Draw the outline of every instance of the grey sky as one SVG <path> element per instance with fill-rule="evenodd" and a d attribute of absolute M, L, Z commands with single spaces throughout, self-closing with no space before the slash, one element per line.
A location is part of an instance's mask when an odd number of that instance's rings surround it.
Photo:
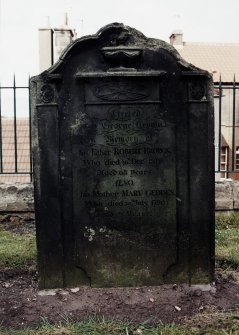
<path fill-rule="evenodd" d="M 122 22 L 138 29 L 147 36 L 161 39 L 168 41 L 169 35 L 175 27 L 183 30 L 185 41 L 199 42 L 239 42 L 238 31 L 239 0 L 202 0 L 198 1 L 192 0 L 68 0 L 0 0 L 1 7 L 0 18 L 0 79 L 2 85 L 10 85 L 15 71 L 18 85 L 25 85 L 29 74 L 34 75 L 38 73 L 38 28 L 46 26 L 46 17 L 50 16 L 51 27 L 58 27 L 63 23 L 64 11 L 69 13 L 69 26 L 77 30 L 78 37 L 95 33 L 103 26 L 112 22 Z M 180 14 L 180 22 L 174 18 Z M 23 104 L 22 110 L 26 110 Z M 5 99 L 11 100 L 9 96 Z"/>

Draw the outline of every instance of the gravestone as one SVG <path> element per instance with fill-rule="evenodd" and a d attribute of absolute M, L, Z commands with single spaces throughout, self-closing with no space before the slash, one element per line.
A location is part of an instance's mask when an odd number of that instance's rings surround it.
<path fill-rule="evenodd" d="M 163 41 L 147 38 L 140 32 L 122 24 L 114 23 L 103 28 L 95 35 L 80 38 L 69 46 L 55 65 L 38 76 L 31 79 L 33 146 L 36 222 L 38 255 L 39 285 L 43 288 L 83 285 L 101 287 L 156 285 L 167 283 L 205 284 L 213 281 L 214 263 L 214 206 L 213 99 L 212 79 L 208 73 L 185 62 L 173 47 Z"/>

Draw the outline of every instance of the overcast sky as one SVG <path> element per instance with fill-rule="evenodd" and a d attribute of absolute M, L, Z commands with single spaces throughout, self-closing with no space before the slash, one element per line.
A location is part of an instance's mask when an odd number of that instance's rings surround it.
<path fill-rule="evenodd" d="M 77 30 L 78 37 L 87 34 L 92 34 L 106 24 L 113 22 L 122 22 L 138 29 L 150 37 L 154 37 L 168 41 L 168 37 L 174 28 L 182 28 L 185 41 L 216 42 L 239 42 L 238 27 L 239 0 L 202 0 L 198 1 L 188 0 L 75 0 L 1 0 L 1 48 L 0 52 L 1 60 L 0 76 L 2 82 L 10 79 L 15 71 L 18 80 L 25 80 L 29 73 L 33 75 L 38 73 L 38 28 L 46 26 L 46 16 L 50 16 L 51 27 L 59 27 L 63 22 L 64 12 L 69 12 L 69 25 Z M 180 15 L 180 22 L 174 17 Z"/>
<path fill-rule="evenodd" d="M 78 37 L 95 33 L 103 26 L 112 22 L 121 22 L 136 28 L 141 31 L 147 36 L 162 39 L 167 41 L 174 28 L 182 28 L 184 35 L 184 41 L 199 42 L 228 42 L 239 43 L 238 17 L 239 13 L 239 0 L 133 0 L 25 0 L 0 0 L 1 5 L 0 18 L 0 79 L 2 84 L 9 84 L 13 77 L 13 73 L 16 72 L 17 84 L 23 84 L 27 82 L 28 74 L 34 75 L 38 73 L 38 28 L 46 26 L 46 17 L 50 16 L 51 27 L 59 27 L 63 22 L 64 12 L 68 12 L 70 27 L 77 30 Z M 180 15 L 180 20 L 175 18 Z"/>

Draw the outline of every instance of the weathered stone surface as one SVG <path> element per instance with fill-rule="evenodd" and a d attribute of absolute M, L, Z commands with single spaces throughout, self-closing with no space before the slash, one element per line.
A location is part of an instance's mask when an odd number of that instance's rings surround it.
<path fill-rule="evenodd" d="M 0 211 L 3 212 L 11 212 L 34 211 L 34 206 L 33 185 L 31 184 L 26 184 L 17 183 L 13 184 L 0 184 Z"/>
<path fill-rule="evenodd" d="M 238 182 L 234 182 L 232 183 L 233 193 L 233 208 L 237 210 L 239 209 L 239 184 Z"/>
<path fill-rule="evenodd" d="M 212 107 L 213 93 L 211 76 L 206 72 L 196 68 L 182 60 L 174 48 L 162 41 L 147 38 L 136 30 L 121 24 L 113 24 L 103 28 L 95 35 L 81 38 L 68 47 L 57 64 L 31 81 L 31 90 L 33 105 L 33 135 L 35 196 L 40 286 L 46 288 L 85 284 L 96 286 L 125 286 L 156 285 L 169 282 L 207 283 L 213 280 L 214 238 L 214 216 L 213 119 Z"/>
<path fill-rule="evenodd" d="M 215 190 L 216 194 L 215 201 L 215 205 L 216 209 L 221 210 L 229 210 L 234 208 L 234 193 L 233 191 L 234 187 L 232 182 L 230 181 L 225 181 L 219 182 L 219 181 L 215 183 Z"/>
<path fill-rule="evenodd" d="M 233 198 L 231 199 L 232 198 L 227 199 L 229 198 L 217 198 L 215 201 L 215 206 L 217 210 L 232 210 L 234 209 L 233 204 Z"/>

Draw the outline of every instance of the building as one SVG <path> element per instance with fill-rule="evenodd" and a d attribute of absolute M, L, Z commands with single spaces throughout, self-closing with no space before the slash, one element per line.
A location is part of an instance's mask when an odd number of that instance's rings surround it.
<path fill-rule="evenodd" d="M 180 30 L 174 30 L 170 37 L 170 44 L 174 46 L 183 58 L 188 62 L 211 73 L 212 73 L 215 86 L 214 93 L 215 117 L 215 160 L 216 170 L 223 171 L 216 177 L 239 179 L 239 103 L 239 97 L 238 93 L 239 85 L 239 43 L 229 44 L 231 43 L 197 43 L 185 42 L 183 39 L 183 32 Z M 221 124 L 221 133 L 219 130 Z"/>
<path fill-rule="evenodd" d="M 0 183 L 13 183 L 17 182 L 22 183 L 26 183 L 30 182 L 30 155 L 29 126 L 29 118 L 17 118 L 15 123 L 14 118 L 2 117 L 1 120 L 1 124 L 2 132 L 1 130 L 0 163 L 0 168 L 3 173 L 4 174 L 0 174 Z M 15 126 L 16 124 L 16 133 L 15 130 Z"/>

